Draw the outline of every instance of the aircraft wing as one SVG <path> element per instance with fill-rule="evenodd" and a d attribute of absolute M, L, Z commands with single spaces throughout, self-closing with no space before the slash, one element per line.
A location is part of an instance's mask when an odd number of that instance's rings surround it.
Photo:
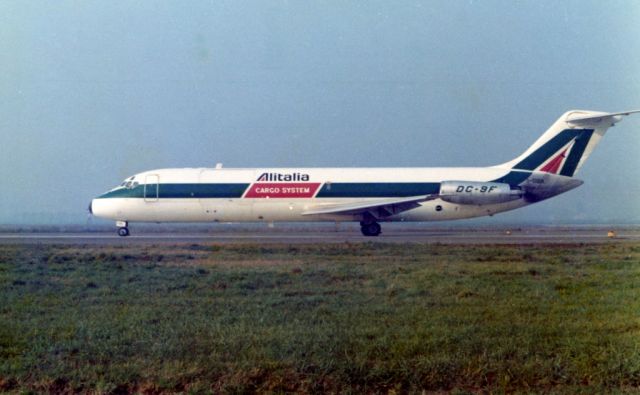
<path fill-rule="evenodd" d="M 375 200 L 371 200 L 359 202 L 354 202 L 313 207 L 308 210 L 303 212 L 302 215 L 311 215 L 332 214 L 347 215 L 362 214 L 368 212 L 378 219 L 383 218 L 421 206 L 418 203 L 436 199 L 440 196 L 436 194 L 433 195 L 428 195 L 398 198 L 390 198 Z"/>

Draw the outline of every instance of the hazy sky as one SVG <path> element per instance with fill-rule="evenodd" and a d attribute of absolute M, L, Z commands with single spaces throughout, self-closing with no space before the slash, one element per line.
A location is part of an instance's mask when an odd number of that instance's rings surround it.
<path fill-rule="evenodd" d="M 484 166 L 504 162 L 521 153 L 566 110 L 577 108 L 610 111 L 640 109 L 640 1 L 430 1 L 426 2 L 368 1 L 187 1 L 18 1 L 0 0 L 0 223 L 21 223 L 85 221 L 88 201 L 136 172 L 162 167 L 206 167 L 222 161 L 226 167 L 308 166 Z M 586 185 L 555 199 L 495 217 L 494 221 L 581 222 L 640 222 L 640 116 L 629 117 L 610 131 L 578 175 Z"/>

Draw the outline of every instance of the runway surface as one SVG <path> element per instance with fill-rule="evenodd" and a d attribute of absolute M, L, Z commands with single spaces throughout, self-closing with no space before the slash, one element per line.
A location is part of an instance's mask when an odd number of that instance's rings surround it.
<path fill-rule="evenodd" d="M 264 229 L 252 231 L 237 231 L 186 233 L 170 233 L 134 232 L 130 237 L 119 237 L 114 232 L 86 233 L 0 233 L 0 245 L 31 245 L 42 244 L 77 245 L 81 244 L 100 245 L 140 245 L 188 243 L 192 244 L 259 243 L 282 243 L 289 244 L 312 243 L 342 243 L 346 242 L 357 243 L 367 242 L 384 243 L 431 243 L 454 244 L 528 244 L 640 242 L 640 227 L 592 227 L 586 228 L 548 227 L 526 228 L 513 230 L 503 229 L 447 229 L 443 230 L 395 229 L 390 227 L 377 237 L 364 237 L 355 229 L 332 231 L 290 231 Z M 615 236 L 608 235 L 609 230 L 615 230 Z"/>

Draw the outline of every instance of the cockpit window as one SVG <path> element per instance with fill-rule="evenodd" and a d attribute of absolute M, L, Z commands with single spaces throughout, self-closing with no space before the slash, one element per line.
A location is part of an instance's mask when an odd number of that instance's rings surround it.
<path fill-rule="evenodd" d="M 119 187 L 123 187 L 129 189 L 131 189 L 137 187 L 139 184 L 139 182 L 135 181 L 131 181 L 135 178 L 134 177 L 130 177 L 122 182 L 119 186 Z"/>
<path fill-rule="evenodd" d="M 128 189 L 132 189 L 135 188 L 140 184 L 136 181 L 128 181 L 125 183 L 125 187 Z"/>

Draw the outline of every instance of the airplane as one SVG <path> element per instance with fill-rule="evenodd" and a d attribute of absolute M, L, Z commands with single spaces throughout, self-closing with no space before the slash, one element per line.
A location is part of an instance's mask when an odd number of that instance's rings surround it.
<path fill-rule="evenodd" d="M 555 196 L 580 186 L 584 182 L 574 177 L 609 128 L 627 116 L 640 110 L 610 113 L 594 111 L 574 110 L 565 113 L 532 145 L 522 154 L 509 162 L 489 167 L 429 168 L 244 168 L 193 168 L 161 169 L 142 172 L 127 178 L 120 185 L 93 199 L 89 206 L 90 213 L 98 217 L 115 220 L 119 236 L 129 236 L 129 222 L 232 222 L 359 221 L 363 236 L 377 236 L 381 234 L 381 222 L 453 220 L 492 215 L 526 206 Z"/>

